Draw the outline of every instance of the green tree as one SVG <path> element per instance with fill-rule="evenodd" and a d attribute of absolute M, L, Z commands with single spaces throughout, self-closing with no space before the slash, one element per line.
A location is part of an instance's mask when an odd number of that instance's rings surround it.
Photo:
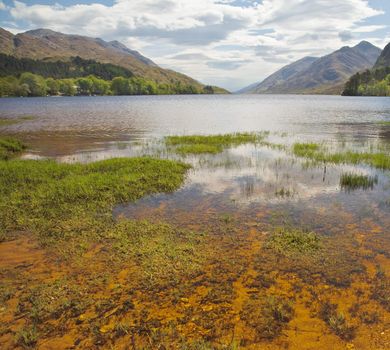
<path fill-rule="evenodd" d="M 114 95 L 130 95 L 129 83 L 128 79 L 121 77 L 116 77 L 112 80 L 111 85 L 111 90 Z"/>
<path fill-rule="evenodd" d="M 19 82 L 22 86 L 22 84 L 26 84 L 28 86 L 29 90 L 29 96 L 46 96 L 47 90 L 46 82 L 45 81 L 43 77 L 27 72 L 26 72 L 21 75 Z"/>
<path fill-rule="evenodd" d="M 55 96 L 53 95 L 58 95 L 60 87 L 58 81 L 52 78 L 49 78 L 47 79 L 46 80 L 47 91 L 50 95 Z"/>
<path fill-rule="evenodd" d="M 66 96 L 73 96 L 75 95 L 77 91 L 77 87 L 73 79 L 61 79 L 59 82 L 60 89 L 60 93 Z"/>
<path fill-rule="evenodd" d="M 91 95 L 93 90 L 93 84 L 94 86 L 93 80 L 89 77 L 85 77 L 87 78 L 81 78 L 77 79 L 76 84 L 77 82 L 79 93 L 82 95 Z"/>

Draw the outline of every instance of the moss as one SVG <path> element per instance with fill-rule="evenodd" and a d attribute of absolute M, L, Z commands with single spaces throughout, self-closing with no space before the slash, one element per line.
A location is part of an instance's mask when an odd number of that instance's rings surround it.
<path fill-rule="evenodd" d="M 191 154 L 196 154 L 209 153 L 214 154 L 222 152 L 226 148 L 248 143 L 260 143 L 268 133 L 264 132 L 262 133 L 239 133 L 219 135 L 200 135 L 178 136 L 169 136 L 165 138 L 166 145 L 174 147 L 174 151 L 182 155 Z"/>
<path fill-rule="evenodd" d="M 377 176 L 372 176 L 364 175 L 349 173 L 344 173 L 343 175 L 342 173 L 340 180 L 340 184 L 341 188 L 347 190 L 347 191 L 359 189 L 373 189 L 374 185 L 378 183 L 378 179 Z"/>

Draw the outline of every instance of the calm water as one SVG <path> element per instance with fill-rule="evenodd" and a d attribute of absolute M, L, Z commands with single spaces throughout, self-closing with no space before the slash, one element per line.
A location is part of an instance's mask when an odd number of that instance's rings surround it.
<path fill-rule="evenodd" d="M 373 138 L 390 139 L 390 132 L 388 128 L 378 126 L 376 122 L 388 119 L 390 115 L 390 98 L 350 98 L 322 96 L 238 96 L 184 96 L 98 97 L 43 98 L 25 99 L 0 99 L 0 117 L 35 116 L 36 120 L 20 123 L 0 130 L 15 133 L 24 133 L 35 151 L 44 155 L 68 155 L 91 149 L 103 150 L 112 147 L 112 142 L 145 139 L 171 134 L 216 133 L 269 130 L 293 133 L 300 137 L 322 139 L 360 139 Z"/>

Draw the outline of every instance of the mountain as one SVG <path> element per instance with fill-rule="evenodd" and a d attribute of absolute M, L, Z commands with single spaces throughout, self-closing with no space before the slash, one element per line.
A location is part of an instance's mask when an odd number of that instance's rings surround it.
<path fill-rule="evenodd" d="M 138 76 L 161 83 L 168 83 L 166 84 L 178 83 L 203 87 L 203 85 L 195 80 L 183 74 L 157 66 L 154 62 L 143 56 L 138 52 L 130 49 L 116 40 L 108 42 L 98 38 L 93 38 L 77 35 L 70 35 L 61 33 L 46 29 L 39 29 L 29 31 L 15 35 L 1 28 L 0 29 L 0 53 L 14 56 L 18 58 L 26 58 L 50 61 L 57 61 L 59 60 L 68 61 L 73 57 L 80 57 L 86 60 L 94 60 L 101 63 L 108 63 L 125 68 L 132 72 L 135 76 Z"/>
<path fill-rule="evenodd" d="M 386 45 L 381 54 L 375 64 L 374 69 L 388 67 L 390 67 L 390 43 Z"/>
<path fill-rule="evenodd" d="M 284 67 L 271 75 L 260 83 L 253 84 L 248 87 L 241 90 L 241 92 L 256 93 L 269 93 L 272 91 L 277 91 L 283 88 L 284 83 L 288 80 L 299 75 L 302 72 L 309 68 L 312 63 L 318 59 L 314 57 L 305 57 L 297 61 Z"/>
<path fill-rule="evenodd" d="M 381 50 L 368 42 L 364 41 L 353 47 L 344 47 L 328 55 L 318 58 L 310 57 L 306 57 L 284 67 L 261 82 L 246 93 L 283 94 L 292 94 L 296 93 L 305 94 L 340 94 L 343 89 L 345 83 L 349 77 L 359 71 L 371 68 L 379 57 Z"/>

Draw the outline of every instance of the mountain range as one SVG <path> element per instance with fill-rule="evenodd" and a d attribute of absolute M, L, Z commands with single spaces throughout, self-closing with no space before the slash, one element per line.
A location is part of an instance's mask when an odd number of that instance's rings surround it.
<path fill-rule="evenodd" d="M 79 57 L 83 59 L 112 64 L 128 69 L 134 75 L 158 82 L 167 84 L 178 83 L 202 88 L 204 85 L 193 79 L 183 74 L 168 69 L 164 69 L 160 67 L 151 60 L 145 57 L 138 52 L 130 49 L 118 41 L 105 41 L 99 38 L 92 38 L 84 36 L 65 34 L 46 29 L 41 29 L 33 30 L 21 33 L 15 35 L 1 28 L 0 29 L 0 53 L 5 54 L 19 58 L 27 58 L 52 62 L 53 61 L 68 61 L 75 57 Z"/>
<path fill-rule="evenodd" d="M 332 53 L 322 57 L 305 57 L 297 61 L 282 68 L 268 77 L 260 83 L 250 85 L 250 86 L 239 91 L 239 93 L 268 94 L 340 94 L 343 90 L 345 84 L 352 75 L 360 71 L 371 68 L 376 62 L 381 53 L 381 49 L 366 41 L 362 41 L 357 45 L 353 47 L 344 47 Z"/>

